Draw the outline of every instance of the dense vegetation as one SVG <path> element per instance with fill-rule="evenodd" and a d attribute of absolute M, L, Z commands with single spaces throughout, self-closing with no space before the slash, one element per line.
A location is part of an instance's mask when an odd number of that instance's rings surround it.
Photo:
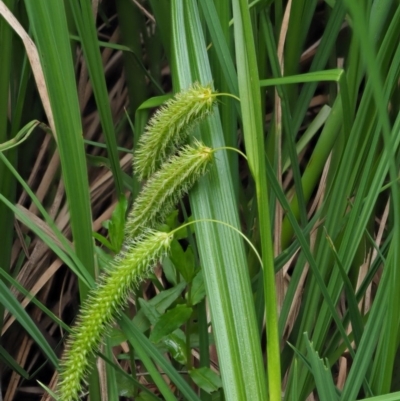
<path fill-rule="evenodd" d="M 270 401 L 400 400 L 400 271 L 399 127 L 400 3 L 394 0 L 324 0 L 114 0 L 4 0 L 0 2 L 0 325 L 2 332 L 0 348 L 1 387 L 3 400 L 89 399 Z"/>

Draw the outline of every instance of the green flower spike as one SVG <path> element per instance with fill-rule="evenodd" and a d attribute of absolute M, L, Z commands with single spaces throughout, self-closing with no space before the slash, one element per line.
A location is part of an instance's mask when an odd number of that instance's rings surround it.
<path fill-rule="evenodd" d="M 60 381 L 58 387 L 59 401 L 74 401 L 79 399 L 79 394 L 82 389 L 82 381 L 90 370 L 89 361 L 101 343 L 102 338 L 116 318 L 121 312 L 126 303 L 130 291 L 147 276 L 155 265 L 169 249 L 174 235 L 162 232 L 147 231 L 140 239 L 127 244 L 127 250 L 117 256 L 108 272 L 102 277 L 98 286 L 92 290 L 81 311 L 76 325 L 71 333 L 61 365 Z"/>
<path fill-rule="evenodd" d="M 175 205 L 183 196 L 207 170 L 212 160 L 213 150 L 196 141 L 192 147 L 188 145 L 180 150 L 178 155 L 171 157 L 169 161 L 165 162 L 160 169 L 148 181 L 142 191 L 139 195 L 127 220 L 126 227 L 126 236 L 133 238 L 139 235 L 148 228 L 153 228 L 162 221 L 173 209 Z"/>
<path fill-rule="evenodd" d="M 148 123 L 144 134 L 140 137 L 138 145 L 134 155 L 134 170 L 139 180 L 145 179 L 152 175 L 158 168 L 179 145 L 183 143 L 192 127 L 198 122 L 203 119 L 212 112 L 217 95 L 212 90 L 211 86 L 202 86 L 197 82 L 188 89 L 179 93 L 158 110 Z"/>

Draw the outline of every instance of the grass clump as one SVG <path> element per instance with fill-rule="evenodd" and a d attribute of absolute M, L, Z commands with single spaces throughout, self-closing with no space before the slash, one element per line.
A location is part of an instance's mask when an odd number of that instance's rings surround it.
<path fill-rule="evenodd" d="M 59 393 L 60 401 L 70 401 L 77 400 L 82 387 L 81 383 L 90 369 L 90 357 L 94 354 L 107 330 L 124 308 L 130 290 L 147 277 L 152 268 L 170 248 L 173 235 L 150 230 L 171 212 L 178 201 L 206 171 L 212 160 L 213 150 L 195 140 L 194 144 L 183 147 L 177 155 L 170 157 L 149 180 L 137 199 L 127 221 L 126 230 L 126 250 L 116 257 L 107 273 L 101 278 L 100 283 L 89 295 L 81 310 L 77 323 L 71 334 L 61 366 Z M 207 89 L 195 84 L 190 90 L 178 95 L 176 102 L 171 102 L 162 109 L 164 114 L 169 115 L 183 98 L 190 100 L 192 107 L 196 108 L 196 99 L 201 105 L 197 109 L 202 109 L 201 92 L 207 98 Z M 154 148 L 160 149 L 160 144 L 166 139 L 157 135 L 157 123 L 152 123 L 147 130 L 148 135 L 158 141 Z M 193 116 L 184 119 L 179 124 L 179 131 L 191 123 Z M 138 153 L 143 155 L 148 147 L 142 142 Z M 175 120 L 175 125 L 179 122 Z"/>

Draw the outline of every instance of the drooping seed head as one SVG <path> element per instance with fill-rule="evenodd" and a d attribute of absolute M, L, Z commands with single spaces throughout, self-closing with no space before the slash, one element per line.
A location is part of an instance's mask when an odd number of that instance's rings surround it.
<path fill-rule="evenodd" d="M 205 86 L 195 83 L 188 89 L 178 93 L 157 111 L 150 120 L 145 130 L 145 133 L 140 137 L 137 148 L 134 154 L 134 169 L 135 173 L 140 180 L 147 178 L 153 174 L 160 166 L 176 149 L 180 145 L 185 141 L 191 128 L 213 111 L 213 107 L 216 100 L 216 96 L 210 85 Z"/>
<path fill-rule="evenodd" d="M 213 158 L 213 150 L 197 141 L 192 145 L 188 145 L 181 149 L 177 155 L 170 158 L 170 160 L 164 163 L 158 171 L 149 179 L 134 203 L 132 210 L 127 220 L 126 227 L 126 236 L 133 238 L 139 235 L 148 228 L 156 228 L 156 225 L 161 223 L 166 216 L 171 213 L 177 202 L 188 192 L 201 176 L 206 173 Z"/>
<path fill-rule="evenodd" d="M 79 395 L 82 389 L 82 383 L 90 370 L 90 359 L 101 344 L 102 338 L 126 305 L 130 291 L 149 275 L 149 273 L 155 265 L 169 250 L 173 237 L 170 233 L 147 231 L 139 239 L 128 241 L 126 250 L 117 256 L 107 273 L 101 277 L 99 285 L 91 291 L 81 310 L 75 326 L 70 336 L 61 364 L 60 378 L 57 391 L 60 401 L 75 401 L 79 399 Z"/>

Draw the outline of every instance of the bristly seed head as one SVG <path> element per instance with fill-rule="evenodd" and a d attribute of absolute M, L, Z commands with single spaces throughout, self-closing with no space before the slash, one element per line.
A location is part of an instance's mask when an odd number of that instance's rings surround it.
<path fill-rule="evenodd" d="M 79 399 L 79 394 L 82 389 L 82 382 L 90 370 L 90 356 L 94 355 L 101 342 L 104 335 L 125 306 L 130 291 L 148 276 L 153 267 L 169 250 L 173 238 L 172 234 L 148 230 L 138 240 L 127 243 L 127 250 L 116 257 L 111 267 L 106 274 L 101 277 L 99 285 L 91 291 L 82 308 L 76 324 L 70 336 L 61 364 L 60 380 L 58 386 L 59 401 L 75 401 Z"/>
<path fill-rule="evenodd" d="M 190 130 L 194 125 L 202 120 L 213 111 L 213 107 L 216 100 L 216 96 L 210 85 L 205 86 L 195 83 L 188 89 L 178 93 L 170 100 L 158 110 L 150 120 L 147 126 L 144 134 L 140 137 L 138 145 L 134 155 L 134 170 L 140 181 L 152 175 L 160 166 L 186 139 Z"/>
<path fill-rule="evenodd" d="M 170 248 L 173 235 L 151 230 L 167 216 L 179 200 L 206 172 L 213 159 L 213 150 L 196 141 L 192 146 L 186 145 L 175 156 L 171 156 L 184 141 L 190 128 L 197 122 L 203 119 L 212 111 L 216 97 L 210 85 L 204 87 L 197 83 L 187 90 L 179 93 L 162 107 L 149 122 L 144 135 L 140 138 L 138 148 L 135 153 L 134 166 L 140 179 L 152 176 L 138 197 L 127 222 L 126 237 L 126 250 L 117 255 L 107 273 L 102 276 L 97 287 L 91 291 L 81 310 L 76 325 L 72 331 L 62 360 L 58 393 L 60 401 L 74 401 L 79 399 L 83 381 L 90 370 L 90 360 L 99 346 L 103 337 L 126 304 L 130 291 L 147 276 L 154 266 Z M 154 173 L 161 164 L 161 169 Z"/>
<path fill-rule="evenodd" d="M 197 141 L 196 140 L 192 146 L 188 145 L 181 149 L 177 155 L 170 158 L 170 160 L 164 163 L 158 171 L 149 179 L 141 192 L 138 196 L 126 223 L 126 236 L 132 238 L 140 236 L 142 232 L 149 228 L 156 228 L 173 209 L 178 201 L 188 192 L 201 176 L 206 173 L 210 164 L 213 159 L 213 150 Z"/>

